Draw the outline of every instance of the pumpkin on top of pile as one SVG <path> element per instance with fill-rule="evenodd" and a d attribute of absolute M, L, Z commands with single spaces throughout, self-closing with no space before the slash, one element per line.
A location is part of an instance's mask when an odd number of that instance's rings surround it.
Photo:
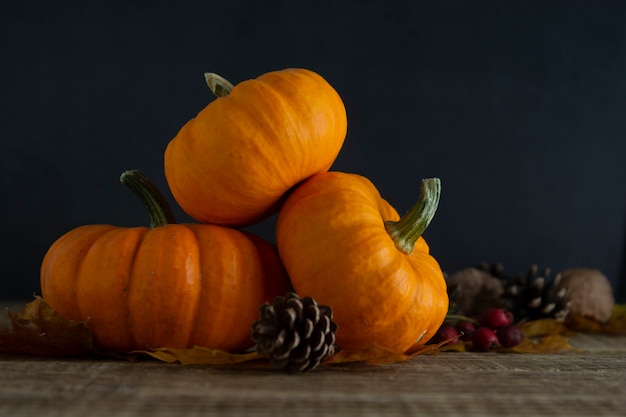
<path fill-rule="evenodd" d="M 432 219 L 439 201 L 440 181 L 435 178 L 424 180 L 416 206 L 403 218 L 380 194 L 372 182 L 364 176 L 330 170 L 343 145 L 347 130 L 346 110 L 338 93 L 321 75 L 303 68 L 270 72 L 234 86 L 216 74 L 206 74 L 207 82 L 217 97 L 185 124 L 168 144 L 164 156 L 165 178 L 175 200 L 198 224 L 174 224 L 163 199 L 146 178 L 131 170 L 122 179 L 141 197 L 152 218 L 153 227 L 123 228 L 106 225 L 85 225 L 63 235 L 47 252 L 41 268 L 43 299 L 69 319 L 88 320 L 96 342 L 108 350 L 123 351 L 160 347 L 188 348 L 196 345 L 236 352 L 253 346 L 250 330 L 261 305 L 291 290 L 332 308 L 337 348 L 355 352 L 375 345 L 399 353 L 425 344 L 442 324 L 449 307 L 444 275 L 421 235 Z M 277 212 L 276 246 L 238 228 L 260 222 Z"/>

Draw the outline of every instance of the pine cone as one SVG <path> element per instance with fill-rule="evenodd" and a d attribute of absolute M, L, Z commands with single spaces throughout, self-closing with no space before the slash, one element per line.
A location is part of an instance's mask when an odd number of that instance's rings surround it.
<path fill-rule="evenodd" d="M 511 311 L 514 315 L 516 321 L 524 321 L 545 318 L 551 318 L 561 321 L 565 319 L 569 313 L 571 304 L 565 297 L 567 289 L 563 288 L 557 289 L 561 278 L 561 273 L 551 278 L 551 268 L 540 269 L 537 265 L 531 265 L 526 274 L 520 274 L 508 275 L 505 271 L 503 265 L 499 263 L 490 264 L 483 264 L 478 267 L 502 280 L 505 287 L 503 297 L 511 300 L 512 306 Z"/>
<path fill-rule="evenodd" d="M 310 297 L 301 298 L 296 294 L 291 292 L 281 297 L 275 297 L 272 303 L 264 303 L 260 308 L 260 319 L 254 322 L 252 326 L 252 338 L 256 344 L 255 348 L 258 353 L 269 355 L 271 363 L 276 367 L 293 372 L 302 372 L 314 369 L 325 359 L 335 353 L 335 333 L 338 327 L 332 320 L 332 309 L 327 306 L 320 305 Z"/>

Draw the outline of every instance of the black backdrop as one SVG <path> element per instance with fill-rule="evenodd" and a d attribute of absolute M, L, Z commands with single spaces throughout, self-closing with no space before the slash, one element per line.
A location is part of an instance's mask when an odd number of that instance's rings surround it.
<path fill-rule="evenodd" d="M 141 168 L 166 191 L 161 154 L 178 129 L 213 98 L 203 82 L 203 71 L 218 72 L 236 83 L 268 71 L 290 67 L 306 67 L 323 75 L 342 95 L 350 120 L 345 146 L 332 169 L 359 173 L 370 178 L 401 213 L 415 202 L 421 177 L 439 176 L 444 188 L 439 210 L 425 236 L 442 267 L 449 272 L 484 261 L 501 261 L 509 271 L 524 271 L 532 262 L 558 270 L 579 266 L 601 269 L 617 287 L 625 280 L 623 260 L 626 243 L 626 2 L 614 1 L 254 1 L 68 1 L 1 0 L 0 5 L 0 122 L 0 226 L 3 248 L 0 252 L 0 297 L 27 297 L 39 291 L 38 268 L 48 245 L 65 232 L 82 224 L 105 223 L 127 226 L 148 224 L 141 205 L 117 180 L 123 169 Z M 252 229 L 273 240 L 273 218 Z M 189 220 L 177 209 L 179 221 Z"/>

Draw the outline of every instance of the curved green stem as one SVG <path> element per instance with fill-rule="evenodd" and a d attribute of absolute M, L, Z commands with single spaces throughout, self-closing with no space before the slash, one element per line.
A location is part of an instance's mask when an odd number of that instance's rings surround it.
<path fill-rule="evenodd" d="M 139 197 L 147 211 L 150 221 L 150 227 L 153 228 L 169 224 L 176 223 L 172 211 L 164 197 L 155 185 L 139 170 L 130 170 L 122 173 L 120 177 L 120 181 L 134 192 Z"/>
<path fill-rule="evenodd" d="M 404 216 L 398 222 L 390 221 L 385 222 L 385 228 L 393 240 L 397 248 L 405 254 L 410 254 L 413 250 L 416 242 L 428 226 L 433 218 L 437 209 L 440 197 L 441 189 L 441 182 L 439 178 L 422 179 L 420 196 L 414 207 Z"/>
<path fill-rule="evenodd" d="M 232 83 L 227 80 L 219 75 L 214 73 L 205 73 L 204 75 L 207 84 L 212 92 L 218 97 L 222 97 L 226 96 L 230 94 L 234 87 Z"/>

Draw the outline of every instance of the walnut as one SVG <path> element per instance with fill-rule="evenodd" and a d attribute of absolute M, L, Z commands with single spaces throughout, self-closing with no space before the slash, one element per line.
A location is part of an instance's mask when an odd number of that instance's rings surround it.
<path fill-rule="evenodd" d="M 451 274 L 446 279 L 451 303 L 454 304 L 457 313 L 467 315 L 477 314 L 489 308 L 495 307 L 504 308 L 508 307 L 507 300 L 502 298 L 504 288 L 501 280 L 487 272 L 476 268 L 470 267 Z"/>
<path fill-rule="evenodd" d="M 571 301 L 570 312 L 570 316 L 579 316 L 589 318 L 604 324 L 610 319 L 615 303 L 612 287 L 605 275 L 598 270 L 585 268 L 572 268 L 562 272 L 562 276 L 557 288 L 557 291 L 563 288 L 568 289 L 564 299 Z"/>

